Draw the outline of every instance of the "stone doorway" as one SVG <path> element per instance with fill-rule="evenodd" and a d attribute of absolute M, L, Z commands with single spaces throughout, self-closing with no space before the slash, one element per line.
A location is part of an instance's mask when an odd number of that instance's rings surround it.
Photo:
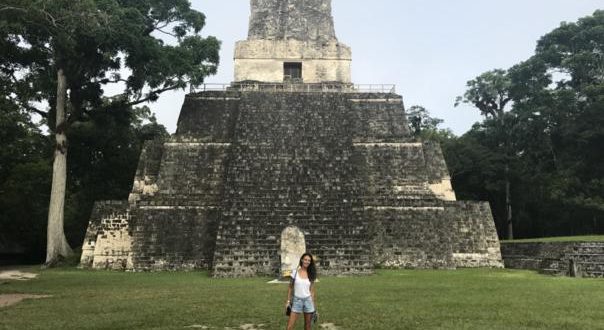
<path fill-rule="evenodd" d="M 302 63 L 298 62 L 285 62 L 284 65 L 284 81 L 287 82 L 301 82 L 302 80 Z"/>
<path fill-rule="evenodd" d="M 280 253 L 281 259 L 281 263 L 280 274 L 281 278 L 290 277 L 293 269 L 297 267 L 301 256 L 306 252 L 306 246 L 304 233 L 297 227 L 293 226 L 290 226 L 283 230 L 281 237 L 281 249 Z"/>

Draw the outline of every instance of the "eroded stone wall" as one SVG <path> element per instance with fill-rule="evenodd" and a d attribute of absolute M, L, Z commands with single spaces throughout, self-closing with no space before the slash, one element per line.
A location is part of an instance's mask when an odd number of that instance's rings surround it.
<path fill-rule="evenodd" d="M 429 189 L 441 199 L 449 201 L 456 201 L 456 196 L 452 187 L 451 180 L 441 147 L 437 143 L 430 141 L 423 141 L 423 150 L 428 176 Z"/>
<path fill-rule="evenodd" d="M 270 83 L 280 83 L 284 81 L 284 62 L 298 62 L 302 64 L 302 81 L 306 83 L 336 82 L 351 83 L 351 51 L 348 46 L 335 42 L 329 42 L 317 44 L 295 40 L 249 40 L 237 42 L 235 50 L 235 60 L 234 81 L 238 82 L 245 81 L 258 81 Z"/>
<path fill-rule="evenodd" d="M 248 35 L 248 39 L 253 40 L 295 39 L 305 41 L 331 41 L 336 39 L 331 7 L 331 0 L 251 0 L 251 12 Z"/>
<path fill-rule="evenodd" d="M 444 215 L 444 206 L 433 206 L 429 207 L 367 207 L 364 214 L 368 219 L 368 231 L 371 243 L 372 260 L 376 266 L 390 268 L 454 268 L 455 266 L 452 261 L 452 242 L 453 238 L 450 234 L 450 225 Z"/>
<path fill-rule="evenodd" d="M 501 243 L 501 251 L 506 268 L 536 270 L 546 274 L 565 276 L 569 275 L 587 277 L 604 277 L 604 242 L 553 242 L 549 243 Z"/>
<path fill-rule="evenodd" d="M 502 268 L 503 266 L 499 241 L 497 234 L 493 217 L 488 202 L 482 202 L 465 201 L 461 202 L 445 202 L 445 217 L 451 226 L 449 235 L 452 237 L 452 242 L 453 264 L 457 267 L 489 267 Z"/>
<path fill-rule="evenodd" d="M 349 47 L 337 41 L 331 11 L 331 0 L 252 0 L 249 32 L 247 40 L 237 42 L 235 49 L 235 82 L 250 81 L 258 81 L 270 83 L 279 83 L 284 82 L 284 62 L 290 62 L 302 63 L 302 81 L 306 83 L 336 82 L 351 83 L 351 51 Z"/>
<path fill-rule="evenodd" d="M 233 133 L 239 114 L 239 108 L 240 92 L 223 92 L 225 91 L 216 92 L 210 91 L 197 94 L 191 94 L 186 97 L 180 113 L 176 133 L 172 140 L 176 140 L 184 142 L 230 143 L 233 137 Z"/>
<path fill-rule="evenodd" d="M 133 242 L 132 246 L 134 267 L 138 270 L 180 270 L 211 269 L 212 265 L 218 220 L 221 213 L 221 209 L 210 206 L 199 206 L 183 205 L 172 200 L 173 205 L 168 205 L 167 201 L 160 203 L 144 203 L 138 206 L 134 211 L 133 221 L 131 222 Z"/>
<path fill-rule="evenodd" d="M 102 201 L 104 202 L 95 202 L 83 244 L 80 266 L 86 268 L 123 270 L 132 268 L 132 239 L 130 233 L 130 214 L 127 201 Z"/>
<path fill-rule="evenodd" d="M 163 140 L 159 139 L 152 141 L 148 141 L 144 143 L 141 153 L 131 192 L 128 199 L 130 203 L 135 203 L 145 196 L 154 196 L 159 190 L 157 183 L 161 161 L 161 156 L 163 153 Z"/>
<path fill-rule="evenodd" d="M 354 168 L 350 161 L 352 144 L 352 116 L 346 95 L 341 93 L 279 93 L 255 92 L 242 94 L 240 116 L 234 135 L 232 159 L 227 171 L 225 202 L 225 215 L 219 227 L 214 272 L 215 276 L 253 276 L 257 274 L 273 275 L 279 271 L 280 234 L 287 226 L 296 226 L 304 232 L 307 248 L 318 257 L 323 273 L 345 274 L 368 273 L 371 268 L 362 220 L 353 210 L 353 205 L 358 202 Z"/>
<path fill-rule="evenodd" d="M 277 275 L 280 270 L 281 234 L 286 227 L 295 226 L 304 233 L 307 249 L 316 255 L 322 274 L 369 274 L 374 267 L 440 268 L 500 266 L 499 245 L 488 203 L 455 203 L 452 198 L 434 191 L 432 184 L 448 180 L 448 173 L 439 147 L 410 139 L 401 96 L 383 93 L 301 92 L 231 92 L 205 92 L 187 96 L 180 118 L 177 133 L 167 141 L 147 144 L 139 164 L 130 203 L 98 208 L 86 236 L 89 245 L 82 257 L 82 264 L 100 268 L 131 268 L 137 270 L 167 270 L 212 269 L 215 276 L 228 277 L 266 275 Z"/>

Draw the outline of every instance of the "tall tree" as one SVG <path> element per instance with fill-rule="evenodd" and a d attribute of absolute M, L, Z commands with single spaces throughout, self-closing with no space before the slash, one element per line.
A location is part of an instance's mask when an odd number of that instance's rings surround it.
<path fill-rule="evenodd" d="M 415 136 L 420 136 L 422 132 L 428 130 L 437 131 L 439 125 L 443 123 L 442 119 L 431 117 L 430 112 L 426 108 L 422 106 L 414 105 L 409 108 L 406 112 L 410 129 Z"/>
<path fill-rule="evenodd" d="M 505 196 L 507 231 L 507 239 L 514 239 L 513 226 L 510 177 L 510 131 L 511 117 L 507 112 L 513 97 L 510 95 L 511 85 L 511 80 L 507 70 L 498 69 L 490 71 L 484 73 L 467 83 L 467 90 L 464 96 L 457 97 L 456 106 L 463 102 L 475 106 L 487 120 L 491 120 L 496 123 L 497 135 L 501 136 L 500 144 L 500 148 L 504 156 L 504 172 Z"/>
<path fill-rule="evenodd" d="M 205 23 L 205 15 L 192 9 L 188 0 L 147 0 L 135 1 L 113 0 L 5 0 L 0 6 L 1 71 L 13 81 L 14 102 L 45 117 L 55 137 L 53 176 L 48 219 L 46 264 L 52 264 L 62 257 L 69 255 L 71 251 L 64 234 L 63 224 L 68 144 L 67 132 L 74 123 L 88 119 L 90 111 L 100 107 L 125 108 L 157 99 L 164 92 L 202 84 L 205 77 L 217 71 L 219 42 L 213 37 L 202 38 L 199 34 Z M 109 100 L 108 104 L 103 101 L 104 88 L 110 85 L 121 87 L 123 91 Z M 169 36 L 171 45 L 157 36 Z M 40 103 L 49 105 L 41 109 Z M 130 74 L 123 75 L 126 68 Z"/>
<path fill-rule="evenodd" d="M 564 23 L 540 39 L 534 56 L 504 72 L 506 82 L 501 84 L 492 79 L 490 85 L 503 86 L 509 100 L 503 111 L 483 111 L 487 118 L 453 143 L 446 145 L 445 153 L 452 168 L 457 190 L 473 196 L 496 191 L 479 185 L 492 187 L 499 181 L 505 181 L 504 168 L 500 172 L 495 164 L 499 162 L 509 164 L 511 188 L 510 193 L 514 208 L 515 236 L 569 235 L 595 233 L 604 231 L 604 179 L 604 153 L 601 147 L 604 140 L 604 11 L 600 11 L 572 23 Z M 477 92 L 459 100 L 490 110 L 500 108 L 488 106 L 497 103 L 493 97 L 484 97 L 481 79 L 476 79 L 470 88 Z M 477 168 L 465 162 L 467 157 L 486 160 Z M 499 202 L 495 202 L 496 219 L 506 217 Z M 497 114 L 503 114 L 503 131 L 497 120 Z"/>
<path fill-rule="evenodd" d="M 601 146 L 604 141 L 604 10 L 598 10 L 593 15 L 582 18 L 575 23 L 564 23 L 558 28 L 547 34 L 539 40 L 534 59 L 543 62 L 547 73 L 558 73 L 559 78 L 555 87 L 552 91 L 553 106 L 548 114 L 554 124 L 550 134 L 557 158 L 557 172 L 567 180 L 560 180 L 561 184 L 558 193 L 564 203 L 575 208 L 588 209 L 600 214 L 604 211 L 604 171 L 602 165 L 604 161 L 604 153 Z"/>

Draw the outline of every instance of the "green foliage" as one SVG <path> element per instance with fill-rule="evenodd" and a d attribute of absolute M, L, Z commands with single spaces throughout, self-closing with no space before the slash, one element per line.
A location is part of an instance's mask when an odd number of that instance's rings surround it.
<path fill-rule="evenodd" d="M 560 83 L 560 87 L 569 87 L 575 89 L 593 85 L 601 85 L 604 80 L 604 50 L 602 46 L 604 42 L 604 10 L 598 10 L 591 16 L 584 17 L 576 23 L 564 23 L 558 28 L 541 38 L 538 43 L 536 51 L 536 56 L 544 61 L 550 69 L 568 74 L 570 77 Z"/>
<path fill-rule="evenodd" d="M 36 256 L 44 245 L 45 239 L 45 228 L 51 176 L 50 145 L 48 140 L 32 122 L 30 116 L 5 103 L 0 112 L 0 136 L 3 146 L 0 150 L 0 231 L 6 239 L 20 247 L 29 255 Z"/>
<path fill-rule="evenodd" d="M 52 165 L 47 157 L 19 164 L 12 167 L 6 180 L 0 182 L 0 230 L 10 242 L 21 247 L 27 255 L 25 262 L 36 262 L 42 257 L 45 247 L 46 235 L 45 237 Z"/>
<path fill-rule="evenodd" d="M 153 0 L 140 1 L 88 0 L 77 1 L 35 0 L 31 1 L 7 0 L 0 7 L 0 49 L 0 69 L 13 83 L 13 91 L 22 106 L 35 110 L 32 101 L 47 101 L 53 110 L 56 91 L 56 72 L 58 68 L 64 69 L 68 80 L 70 107 L 70 122 L 86 119 L 87 112 L 102 106 L 111 106 L 115 104 L 132 105 L 155 100 L 165 91 L 185 88 L 189 85 L 196 86 L 202 83 L 205 77 L 216 72 L 220 42 L 213 37 L 202 38 L 199 34 L 205 23 L 205 15 L 190 8 L 190 1 L 182 0 L 159 1 Z M 123 92 L 108 101 L 103 98 L 104 89 L 115 84 L 123 84 Z M 169 45 L 157 35 L 168 35 L 173 40 Z M 123 78 L 123 69 L 129 69 L 129 74 Z"/>
<path fill-rule="evenodd" d="M 456 101 L 456 106 L 463 102 L 473 105 L 479 109 L 482 115 L 488 118 L 502 118 L 508 104 L 511 100 L 510 94 L 511 82 L 507 70 L 496 69 L 482 74 L 473 80 L 467 82 L 467 90 L 463 97 L 458 97 Z"/>
<path fill-rule="evenodd" d="M 407 121 L 410 131 L 414 137 L 424 140 L 429 140 L 443 143 L 455 136 L 450 129 L 440 129 L 439 126 L 444 122 L 442 119 L 431 117 L 429 111 L 422 106 L 416 106 L 412 106 L 406 111 Z"/>
<path fill-rule="evenodd" d="M 454 143 L 445 144 L 445 154 L 452 172 L 454 186 L 460 196 L 487 198 L 492 203 L 499 232 L 504 233 L 502 215 L 503 196 L 500 188 L 496 188 L 505 177 L 498 163 L 504 161 L 510 165 L 510 179 L 512 183 L 512 203 L 515 224 L 521 237 L 604 233 L 604 148 L 604 63 L 602 55 L 604 48 L 604 11 L 596 11 L 594 15 L 581 19 L 576 23 L 565 23 L 540 39 L 534 57 L 507 70 L 490 71 L 468 83 L 469 90 L 459 101 L 473 104 L 488 118 L 481 124 L 477 125 Z"/>
<path fill-rule="evenodd" d="M 409 127 L 412 133 L 417 136 L 423 131 L 428 130 L 438 130 L 438 126 L 443 123 L 443 119 L 435 118 L 431 117 L 428 110 L 422 106 L 415 105 L 410 107 L 406 112 L 407 117 L 408 121 Z"/>
<path fill-rule="evenodd" d="M 90 112 L 90 120 L 73 125 L 69 132 L 71 147 L 69 155 L 68 176 L 69 193 L 66 199 L 66 233 L 73 246 L 80 246 L 94 201 L 126 199 L 129 193 L 143 142 L 150 139 L 165 138 L 167 134 L 165 128 L 157 123 L 155 118 L 147 107 L 130 109 L 100 109 Z M 0 134 L 7 148 L 0 149 L 0 231 L 11 242 L 16 242 L 24 249 L 28 257 L 25 261 L 38 261 L 44 256 L 46 225 L 52 167 L 52 158 L 49 137 L 41 133 L 27 115 L 20 115 L 7 112 L 0 112 Z"/>
<path fill-rule="evenodd" d="M 465 269 L 453 271 L 378 271 L 376 275 L 364 277 L 321 277 L 317 287 L 317 302 L 321 323 L 331 323 L 343 329 L 601 329 L 601 312 L 604 306 L 604 281 L 600 279 L 578 279 L 549 277 L 526 271 Z M 212 279 L 205 273 L 125 273 L 97 271 L 93 272 L 68 269 L 42 271 L 38 280 L 27 282 L 13 282 L 0 286 L 0 294 L 17 292 L 52 295 L 51 298 L 25 301 L 16 306 L 0 309 L 0 324 L 11 329 L 59 328 L 64 329 L 81 329 L 83 324 L 88 329 L 181 329 L 195 325 L 206 326 L 211 329 L 240 328 L 246 324 L 263 325 L 262 329 L 283 329 L 286 321 L 284 313 L 286 286 L 281 284 L 267 284 L 268 279 Z M 304 328 L 299 320 L 297 329 Z"/>
<path fill-rule="evenodd" d="M 41 157 L 48 156 L 48 144 L 46 139 L 41 133 L 37 126 L 31 122 L 31 118 L 28 114 L 18 110 L 9 106 L 3 106 L 0 111 L 0 140 L 3 144 L 0 150 L 0 159 L 3 159 L 0 163 L 0 182 L 4 181 L 9 177 L 10 171 L 16 165 L 32 161 L 35 161 Z"/>
<path fill-rule="evenodd" d="M 40 133 L 29 118 L 29 114 L 37 114 L 52 132 L 65 131 L 69 138 L 68 167 L 68 189 L 65 207 L 65 229 L 72 244 L 80 244 L 93 201 L 99 199 L 124 199 L 128 194 L 142 140 L 166 135 L 165 129 L 155 121 L 148 109 L 132 109 L 137 105 L 156 100 L 164 92 L 202 84 L 206 76 L 216 73 L 220 43 L 215 37 L 203 37 L 199 34 L 205 23 L 205 15 L 192 9 L 189 0 L 148 0 L 134 1 L 112 0 L 5 0 L 0 5 L 0 113 L 1 137 L 7 139 L 8 147 L 0 152 L 0 184 L 3 188 L 0 203 L 6 210 L 1 210 L 0 226 L 9 228 L 12 233 L 27 227 L 26 232 L 36 232 L 25 244 L 37 251 L 32 241 L 43 242 L 42 215 L 48 203 L 52 143 Z M 55 128 L 55 109 L 57 101 L 57 74 L 63 70 L 67 80 L 67 125 Z M 108 98 L 105 90 L 120 91 Z M 25 192 L 33 192 L 29 201 Z"/>
<path fill-rule="evenodd" d="M 164 127 L 158 124 L 155 118 L 147 107 L 131 109 L 101 109 L 91 112 L 89 121 L 73 125 L 69 131 L 70 149 L 68 156 L 68 188 L 69 192 L 66 205 L 66 234 L 73 247 L 81 245 L 92 207 L 94 202 L 100 200 L 126 200 L 130 192 L 140 153 L 144 141 L 159 138 L 166 138 L 168 134 Z"/>

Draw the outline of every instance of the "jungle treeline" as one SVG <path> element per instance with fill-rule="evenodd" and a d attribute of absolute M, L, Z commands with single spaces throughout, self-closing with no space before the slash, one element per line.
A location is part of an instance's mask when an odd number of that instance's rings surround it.
<path fill-rule="evenodd" d="M 484 118 L 462 136 L 455 136 L 448 130 L 440 128 L 442 121 L 432 117 L 421 105 L 407 109 L 409 124 L 415 136 L 440 141 L 458 198 L 490 201 L 500 238 L 520 238 L 588 234 L 604 234 L 604 10 L 573 23 L 564 23 L 538 40 L 534 56 L 510 68 L 496 69 L 484 73 L 468 82 L 466 93 L 450 103 L 472 105 Z M 27 65 L 39 65 L 32 56 L 46 55 L 29 52 L 8 52 L 4 46 L 0 59 L 0 142 L 0 250 L 26 256 L 33 262 L 43 261 L 46 247 L 46 233 L 55 147 L 53 118 L 40 116 L 36 110 L 19 101 L 21 96 L 37 99 L 31 88 L 56 89 L 50 76 L 39 85 L 15 84 L 20 78 L 20 72 L 7 70 L 11 63 L 19 63 L 18 69 L 29 70 Z M 73 248 L 81 245 L 94 200 L 123 200 L 128 197 L 143 141 L 167 136 L 166 129 L 158 123 L 148 108 L 125 102 L 107 105 L 108 99 L 97 93 L 82 117 L 70 124 L 66 132 L 69 143 L 64 215 L 65 236 Z M 14 34 L 4 33 L 3 46 L 13 42 Z M 68 82 L 76 85 L 78 76 L 69 76 Z M 217 42 L 213 41 L 212 51 L 217 54 Z"/>

